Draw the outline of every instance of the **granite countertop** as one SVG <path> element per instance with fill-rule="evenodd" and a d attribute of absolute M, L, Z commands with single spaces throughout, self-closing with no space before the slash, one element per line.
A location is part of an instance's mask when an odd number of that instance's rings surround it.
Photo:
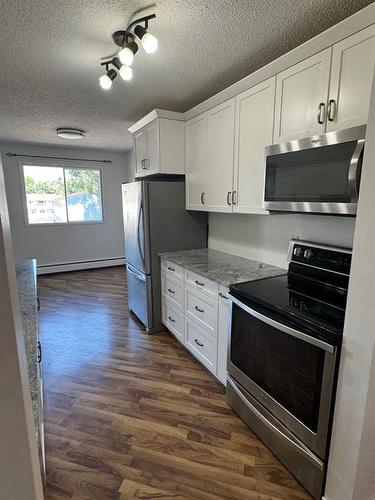
<path fill-rule="evenodd" d="M 27 260 L 16 266 L 16 273 L 18 289 L 18 295 L 19 299 L 24 336 L 30 386 L 32 400 L 33 412 L 37 435 L 39 427 L 39 394 L 38 371 L 38 349 L 37 345 L 38 339 L 37 316 L 36 305 L 37 307 L 36 284 L 36 260 Z"/>
<path fill-rule="evenodd" d="M 177 265 L 197 273 L 222 285 L 227 286 L 232 284 L 261 279 L 286 274 L 287 270 L 267 264 L 211 249 L 205 248 L 192 250 L 160 253 L 159 257 L 170 261 Z"/>

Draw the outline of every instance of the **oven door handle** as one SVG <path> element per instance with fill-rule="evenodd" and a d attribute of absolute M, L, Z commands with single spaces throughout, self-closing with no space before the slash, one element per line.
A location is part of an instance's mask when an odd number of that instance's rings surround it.
<path fill-rule="evenodd" d="M 335 347 L 323 341 L 310 336 L 283 324 L 264 315 L 244 304 L 237 299 L 231 296 L 231 300 L 239 307 L 254 317 L 267 324 L 285 333 L 315 346 L 321 348 L 326 351 L 333 354 L 335 351 Z"/>
<path fill-rule="evenodd" d="M 308 455 L 309 459 L 315 464 L 318 463 L 321 469 L 323 470 L 323 464 L 308 448 L 292 439 L 283 432 L 277 427 L 273 424 L 254 407 L 245 397 L 239 389 L 231 379 L 230 377 L 227 377 L 227 382 L 240 398 L 245 405 L 259 418 L 266 427 L 288 441 L 291 444 L 300 450 L 304 455 Z"/>

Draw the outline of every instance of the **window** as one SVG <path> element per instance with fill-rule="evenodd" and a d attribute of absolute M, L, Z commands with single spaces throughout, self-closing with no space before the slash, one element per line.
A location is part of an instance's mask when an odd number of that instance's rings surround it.
<path fill-rule="evenodd" d="M 101 171 L 87 168 L 76 168 L 43 166 L 23 165 L 23 176 L 26 200 L 27 220 L 28 224 L 58 224 L 84 222 L 102 222 L 103 216 L 101 189 Z"/>

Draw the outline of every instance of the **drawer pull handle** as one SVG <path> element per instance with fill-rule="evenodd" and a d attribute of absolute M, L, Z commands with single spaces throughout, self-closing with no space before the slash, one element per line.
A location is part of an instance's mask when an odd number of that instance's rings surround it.
<path fill-rule="evenodd" d="M 195 310 L 201 313 L 204 313 L 204 310 L 199 308 L 198 306 L 195 306 Z"/>
<path fill-rule="evenodd" d="M 170 288 L 168 288 L 168 292 L 169 292 L 173 294 L 175 294 L 175 291 Z"/>
<path fill-rule="evenodd" d="M 195 284 L 196 284 L 200 286 L 204 286 L 204 283 L 202 282 L 197 281 L 199 280 L 195 280 Z"/>
<path fill-rule="evenodd" d="M 169 266 L 168 265 L 168 270 L 175 272 L 176 270 L 176 269 Z"/>
<path fill-rule="evenodd" d="M 226 295 L 221 292 L 219 292 L 219 296 L 224 299 L 227 300 L 229 299 Z"/>
<path fill-rule="evenodd" d="M 172 322 L 173 323 L 175 323 L 177 321 L 175 320 L 170 316 L 168 316 L 168 320 Z"/>
<path fill-rule="evenodd" d="M 201 343 L 196 339 L 195 338 L 195 342 L 198 346 L 203 347 L 204 345 L 205 344 Z"/>

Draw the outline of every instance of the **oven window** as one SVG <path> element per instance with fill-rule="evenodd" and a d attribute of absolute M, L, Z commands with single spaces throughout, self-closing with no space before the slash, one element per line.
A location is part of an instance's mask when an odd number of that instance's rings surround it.
<path fill-rule="evenodd" d="M 322 349 L 300 340 L 276 329 L 253 317 L 235 304 L 233 304 L 231 341 L 231 362 L 261 388 L 265 391 L 313 432 L 317 432 L 325 355 Z"/>
<path fill-rule="evenodd" d="M 292 202 L 316 202 L 347 203 L 351 201 L 350 191 L 348 181 L 350 164 L 357 142 L 350 142 L 270 156 L 267 157 L 266 172 L 265 201 Z"/>

